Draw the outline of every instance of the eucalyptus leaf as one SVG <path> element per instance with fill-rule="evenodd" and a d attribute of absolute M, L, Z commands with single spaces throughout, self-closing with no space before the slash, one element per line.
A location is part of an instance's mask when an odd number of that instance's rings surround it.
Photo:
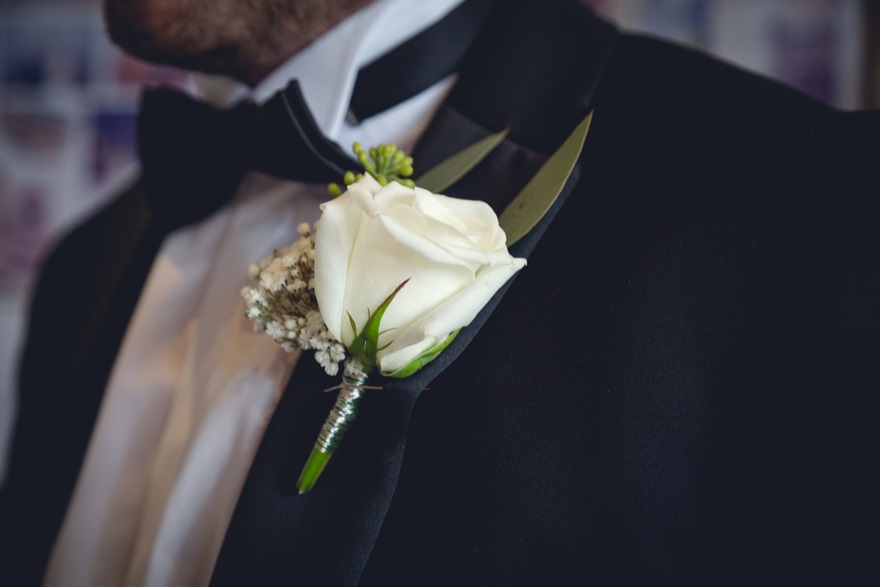
<path fill-rule="evenodd" d="M 561 146 L 545 163 L 533 178 L 511 202 L 499 217 L 500 225 L 507 235 L 508 248 L 528 233 L 543 217 L 551 207 L 562 190 L 579 157 L 591 123 L 593 113 L 591 111 Z"/>
<path fill-rule="evenodd" d="M 508 133 L 508 128 L 498 133 L 493 134 L 472 144 L 424 173 L 416 181 L 416 186 L 435 193 L 440 193 L 455 183 L 480 162 L 501 143 Z"/>

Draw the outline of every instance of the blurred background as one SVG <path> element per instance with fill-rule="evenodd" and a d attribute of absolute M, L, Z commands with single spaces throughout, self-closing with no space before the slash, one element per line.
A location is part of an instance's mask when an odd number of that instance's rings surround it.
<path fill-rule="evenodd" d="M 6 451 L 14 417 L 15 368 L 24 331 L 30 288 L 48 249 L 70 227 L 85 216 L 136 173 L 134 129 L 139 89 L 145 83 L 185 84 L 188 76 L 183 72 L 151 66 L 124 56 L 107 41 L 103 29 L 99 0 L 0 0 L 0 479 L 2 483 Z M 880 0 L 582 0 L 624 29 L 648 33 L 701 49 L 743 67 L 780 80 L 838 108 L 851 109 L 880 106 L 880 45 L 877 40 Z"/>

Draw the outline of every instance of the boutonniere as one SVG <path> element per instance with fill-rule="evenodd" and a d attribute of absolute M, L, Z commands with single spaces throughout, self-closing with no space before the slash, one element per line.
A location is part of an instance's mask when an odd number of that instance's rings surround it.
<path fill-rule="evenodd" d="M 322 215 L 314 227 L 304 224 L 299 227 L 300 239 L 249 268 L 256 285 L 242 289 L 247 314 L 257 330 L 265 332 L 289 352 L 297 349 L 314 350 L 314 358 L 331 377 L 342 375 L 333 389 L 339 394 L 297 482 L 299 493 L 311 491 L 356 415 L 364 393 L 382 388 L 368 385 L 372 374 L 396 378 L 409 377 L 441 353 L 509 278 L 526 265 L 526 260 L 512 256 L 506 247 L 537 224 L 561 190 L 580 153 L 591 118 L 587 117 L 499 218 L 486 202 L 453 198 L 437 194 L 469 170 L 503 140 L 505 132 L 485 138 L 413 181 L 412 160 L 391 144 L 367 150 L 356 144 L 353 150 L 364 168 L 363 174 L 345 173 L 345 190 L 332 183 L 329 190 L 336 197 L 321 206 Z"/>

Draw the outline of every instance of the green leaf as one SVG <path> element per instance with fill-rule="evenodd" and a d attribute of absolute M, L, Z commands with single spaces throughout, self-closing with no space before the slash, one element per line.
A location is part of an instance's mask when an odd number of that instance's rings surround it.
<path fill-rule="evenodd" d="M 353 334 L 357 335 L 358 331 L 356 323 L 350 312 L 346 312 L 347 315 L 352 329 Z"/>
<path fill-rule="evenodd" d="M 349 348 L 350 354 L 363 364 L 365 372 L 369 373 L 376 364 L 376 356 L 378 349 L 378 339 L 380 332 L 380 322 L 385 312 L 398 293 L 409 282 L 409 278 L 400 284 L 380 305 L 375 312 L 371 313 L 361 332 L 353 340 Z M 354 326 L 354 321 L 349 314 L 350 321 Z"/>
<path fill-rule="evenodd" d="M 450 334 L 445 340 L 416 358 L 408 364 L 394 372 L 385 375 L 396 378 L 405 378 L 412 375 L 439 355 L 452 341 L 460 331 L 460 328 Z"/>
<path fill-rule="evenodd" d="M 417 186 L 435 193 L 440 193 L 456 182 L 474 167 L 502 142 L 508 133 L 508 128 L 498 133 L 489 136 L 469 146 L 422 174 L 416 181 Z"/>
<path fill-rule="evenodd" d="M 508 247 L 527 234 L 543 217 L 551 207 L 562 190 L 579 157 L 591 123 L 593 113 L 591 111 L 556 152 L 549 158 L 538 172 L 500 215 L 499 222 L 506 234 Z"/>

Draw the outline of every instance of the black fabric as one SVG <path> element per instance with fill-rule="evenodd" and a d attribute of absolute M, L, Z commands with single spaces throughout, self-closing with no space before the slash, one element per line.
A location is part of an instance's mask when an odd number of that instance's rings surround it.
<path fill-rule="evenodd" d="M 510 127 L 509 138 L 527 148 L 544 153 L 552 153 L 583 118 L 584 110 L 591 102 L 614 50 L 618 31 L 576 3 L 565 0 L 549 0 L 545 3 L 528 0 L 496 3 L 494 12 L 460 69 L 460 80 L 447 101 L 448 105 L 471 117 L 487 128 L 498 130 Z"/>
<path fill-rule="evenodd" d="M 145 186 L 156 221 L 168 232 L 206 218 L 230 200 L 245 170 L 259 170 L 277 177 L 300 181 L 325 183 L 339 179 L 346 170 L 357 168 L 357 164 L 336 145 L 323 136 L 304 103 L 298 84 L 295 80 L 261 107 L 246 102 L 230 110 L 220 110 L 168 89 L 147 90 L 144 94 L 138 124 L 138 142 Z"/>
<path fill-rule="evenodd" d="M 500 2 L 462 64 L 459 83 L 424 138 L 417 156 L 442 160 L 446 146 L 510 126 L 506 144 L 462 183 L 468 195 L 501 205 L 592 106 L 595 118 L 570 192 L 513 283 L 471 332 L 465 349 L 452 349 L 415 378 L 367 396 L 357 420 L 312 495 L 296 496 L 294 481 L 333 398 L 319 393 L 330 381 L 305 357 L 279 405 L 253 464 L 213 577 L 214 584 L 507 585 L 777 585 L 874 584 L 878 579 L 873 559 L 879 484 L 872 474 L 878 446 L 880 295 L 880 216 L 872 174 L 880 122 L 877 113 L 843 114 L 781 86 L 663 42 L 615 33 L 576 2 Z M 29 554 L 22 527 L 39 510 L 40 488 L 29 502 L 28 453 L 18 438 L 51 438 L 56 376 L 43 366 L 55 347 L 52 326 L 90 324 L 88 317 L 69 317 L 58 307 L 67 266 L 89 256 L 129 214 L 119 207 L 86 227 L 54 253 L 37 295 L 23 377 L 26 409 L 18 435 L 0 529 L 16 562 Z M 87 308 L 86 291 L 101 291 L 94 280 L 77 297 Z M 25 511 L 10 527 L 8 511 Z"/>
<path fill-rule="evenodd" d="M 484 24 L 492 3 L 488 0 L 468 0 L 463 2 L 431 27 L 366 66 L 359 72 L 349 107 L 349 121 L 357 123 L 386 110 L 425 90 L 456 71 Z"/>
<path fill-rule="evenodd" d="M 359 585 L 569 585 L 815 585 L 876 582 L 877 572 L 869 552 L 877 513 L 872 496 L 879 487 L 870 470 L 877 451 L 878 363 L 880 320 L 875 301 L 880 281 L 877 263 L 880 216 L 865 157 L 876 157 L 877 114 L 842 115 L 780 86 L 653 40 L 624 36 L 618 43 L 596 95 L 594 124 L 586 143 L 579 184 L 499 306 L 466 351 L 431 383 L 414 408 L 395 496 Z M 469 116 L 493 120 L 496 113 L 471 107 Z"/>
<path fill-rule="evenodd" d="M 7 480 L 0 495 L 0 550 L 3 554 L 0 577 L 8 585 L 38 585 L 73 490 L 116 353 L 164 233 L 151 219 L 151 213 L 140 182 L 83 226 L 71 233 L 46 262 L 35 292 L 21 369 L 18 415 Z"/>

